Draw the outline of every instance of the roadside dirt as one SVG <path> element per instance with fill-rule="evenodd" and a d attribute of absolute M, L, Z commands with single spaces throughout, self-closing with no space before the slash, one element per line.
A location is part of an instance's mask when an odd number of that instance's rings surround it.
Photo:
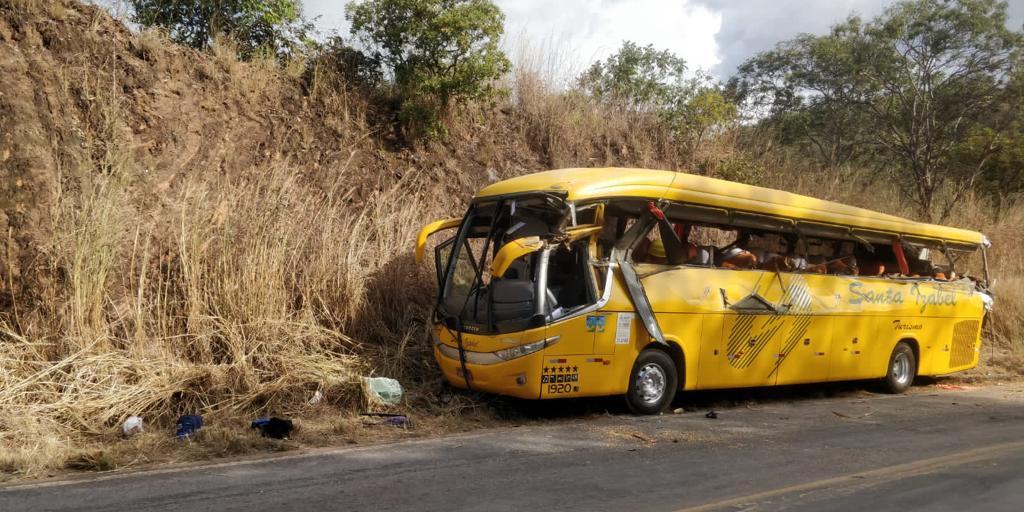
<path fill-rule="evenodd" d="M 773 436 L 773 429 L 765 430 L 761 422 L 736 421 L 736 412 L 753 412 L 757 418 L 766 414 L 795 428 L 823 420 L 869 424 L 881 421 L 875 402 L 893 396 L 879 393 L 870 382 L 840 383 L 682 393 L 662 416 L 699 420 L 685 429 L 666 428 L 646 417 L 629 414 L 621 398 L 614 397 L 561 401 L 532 402 L 493 397 L 476 397 L 481 405 L 458 416 L 410 416 L 411 425 L 395 427 L 376 417 L 339 417 L 329 409 L 297 420 L 297 428 L 290 440 L 274 440 L 260 437 L 254 430 L 240 435 L 248 426 L 242 421 L 207 425 L 194 440 L 178 441 L 167 432 L 154 430 L 130 439 L 109 438 L 101 449 L 62 470 L 51 471 L 31 480 L 40 481 L 87 478 L 82 470 L 91 475 L 128 473 L 165 467 L 202 466 L 219 459 L 250 460 L 272 459 L 283 454 L 311 454 L 347 447 L 382 447 L 405 441 L 524 428 L 559 428 L 566 425 L 609 446 L 625 446 L 629 451 L 651 449 L 678 444 L 739 446 L 756 435 Z M 969 406 L 971 398 L 1024 401 L 1024 384 L 1018 380 L 992 381 L 978 384 L 959 378 L 921 379 L 907 394 L 911 396 L 941 396 L 949 399 L 951 404 Z M 825 417 L 809 418 L 801 409 L 805 407 L 819 415 L 822 401 L 836 404 Z M 0 473 L 0 482 L 25 481 Z M 134 452 L 134 461 L 123 462 Z M 714 410 L 714 418 L 706 417 Z"/>

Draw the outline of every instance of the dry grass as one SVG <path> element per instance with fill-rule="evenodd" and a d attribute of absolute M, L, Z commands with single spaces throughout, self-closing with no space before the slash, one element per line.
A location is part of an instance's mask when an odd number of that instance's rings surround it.
<path fill-rule="evenodd" d="M 46 250 L 49 281 L 39 281 L 44 302 L 10 317 L 0 330 L 0 405 L 6 412 L 0 431 L 0 472 L 35 476 L 60 467 L 103 470 L 134 464 L 143 451 L 147 461 L 174 459 L 182 444 L 168 441 L 168 432 L 178 414 L 202 413 L 210 426 L 193 444 L 203 447 L 185 458 L 236 454 L 270 446 L 253 440 L 244 425 L 257 414 L 302 415 L 311 412 L 305 402 L 319 389 L 333 407 L 352 412 L 359 402 L 358 375 L 385 373 L 415 382 L 424 368 L 423 324 L 426 289 L 407 295 L 422 274 L 407 255 L 422 218 L 442 215 L 436 182 L 420 172 L 407 172 L 400 180 L 381 179 L 368 196 L 355 198 L 353 168 L 335 168 L 329 180 L 310 181 L 294 161 L 273 160 L 240 173 L 193 174 L 155 205 L 147 203 L 138 163 L 124 134 L 125 98 L 116 87 L 102 87 L 101 74 L 87 74 L 82 82 L 89 105 L 78 122 L 91 128 L 82 138 L 94 172 L 82 180 L 56 180 L 51 211 L 52 243 Z M 243 64 L 218 56 L 232 80 L 246 84 L 239 94 L 255 93 L 255 80 L 280 81 L 279 74 L 265 63 Z M 153 432 L 128 442 L 116 439 L 119 424 L 135 413 L 144 417 Z M 161 39 L 144 35 L 142 46 L 152 46 Z M 356 333 L 372 347 L 352 339 Z"/>
<path fill-rule="evenodd" d="M 215 422 L 267 413 L 302 413 L 302 405 L 318 388 L 336 405 L 351 407 L 358 396 L 356 376 L 372 372 L 369 361 L 385 362 L 375 370 L 396 376 L 408 376 L 410 345 L 421 342 L 422 323 L 412 322 L 418 311 L 401 291 L 412 269 L 406 253 L 421 216 L 430 210 L 423 197 L 424 183 L 414 175 L 378 192 L 361 208 L 348 204 L 342 171 L 335 187 L 323 192 L 302 185 L 294 168 L 276 164 L 243 177 L 191 182 L 178 198 L 170 240 L 162 230 L 132 216 L 119 174 L 103 179 L 74 199 L 64 190 L 55 225 L 61 226 L 53 265 L 68 272 L 60 290 L 53 291 L 61 306 L 51 313 L 36 311 L 31 324 L 4 328 L 0 345 L 0 402 L 9 418 L 32 418 L 31 424 L 0 425 L 0 445 L 6 455 L 0 466 L 32 474 L 72 456 L 75 467 L 106 467 L 102 457 L 68 455 L 68 450 L 114 431 L 125 418 L 136 413 L 166 428 L 180 414 L 199 412 Z M 359 332 L 376 342 L 371 350 L 344 333 Z M 371 292 L 372 285 L 388 287 L 380 293 Z"/>
<path fill-rule="evenodd" d="M 629 164 L 636 167 L 679 169 L 683 161 L 683 150 L 672 143 L 672 135 L 655 116 L 626 112 L 595 103 L 571 87 L 578 73 L 567 57 L 572 52 L 564 52 L 550 41 L 538 46 L 531 46 L 528 41 L 520 41 L 514 54 L 517 60 L 506 84 L 510 91 L 510 117 L 504 120 L 512 125 L 520 138 L 537 154 L 548 168 L 579 166 L 600 166 Z"/>
<path fill-rule="evenodd" d="M 171 44 L 166 31 L 158 28 L 144 28 L 135 34 L 132 43 L 133 48 L 139 57 L 150 62 L 155 59 Z"/>
<path fill-rule="evenodd" d="M 44 12 L 49 3 L 44 0 L 0 0 L 0 7 L 5 7 L 10 9 L 16 13 L 30 15 Z"/>

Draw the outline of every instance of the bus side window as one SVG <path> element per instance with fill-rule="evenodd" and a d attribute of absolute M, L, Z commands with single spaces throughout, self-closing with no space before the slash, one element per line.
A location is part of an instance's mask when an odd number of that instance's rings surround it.
<path fill-rule="evenodd" d="M 569 310 L 595 301 L 593 282 L 590 275 L 586 248 L 588 244 L 585 240 L 573 244 L 569 248 L 560 247 L 552 251 L 548 265 L 548 288 L 554 296 L 559 306 L 565 310 Z"/>
<path fill-rule="evenodd" d="M 599 259 L 606 258 L 610 255 L 612 248 L 618 239 L 624 234 L 626 218 L 621 216 L 606 213 L 603 222 L 602 229 L 597 236 L 597 247 L 598 253 L 594 256 Z"/>

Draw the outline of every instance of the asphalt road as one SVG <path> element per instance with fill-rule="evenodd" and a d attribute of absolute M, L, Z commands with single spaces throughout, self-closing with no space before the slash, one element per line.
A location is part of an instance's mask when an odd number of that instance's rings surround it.
<path fill-rule="evenodd" d="M 192 510 L 488 510 L 631 510 L 837 510 L 953 510 L 1024 511 L 1024 385 L 1006 385 L 959 390 L 925 387 L 897 397 L 854 390 L 826 398 L 740 393 L 715 396 L 740 399 L 738 404 L 718 410 L 718 419 L 705 418 L 705 410 L 652 417 L 582 414 L 521 426 L 390 445 L 319 451 L 268 459 L 225 462 L 201 467 L 182 467 L 105 475 L 84 480 L 0 487 L 0 511 L 86 510 L 91 511 Z"/>

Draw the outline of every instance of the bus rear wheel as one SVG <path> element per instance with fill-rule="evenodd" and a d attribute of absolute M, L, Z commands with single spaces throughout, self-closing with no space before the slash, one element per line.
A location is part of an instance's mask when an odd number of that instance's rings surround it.
<path fill-rule="evenodd" d="M 883 388 L 886 392 L 894 394 L 902 393 L 911 387 L 917 370 L 917 362 L 913 350 L 909 344 L 905 342 L 900 342 L 895 347 L 891 355 L 886 375 L 883 381 Z"/>
<path fill-rule="evenodd" d="M 637 359 L 631 372 L 626 400 L 629 407 L 635 414 L 656 414 L 666 409 L 673 399 L 678 388 L 678 373 L 672 358 L 666 353 L 660 350 L 650 349 L 641 352 Z"/>

